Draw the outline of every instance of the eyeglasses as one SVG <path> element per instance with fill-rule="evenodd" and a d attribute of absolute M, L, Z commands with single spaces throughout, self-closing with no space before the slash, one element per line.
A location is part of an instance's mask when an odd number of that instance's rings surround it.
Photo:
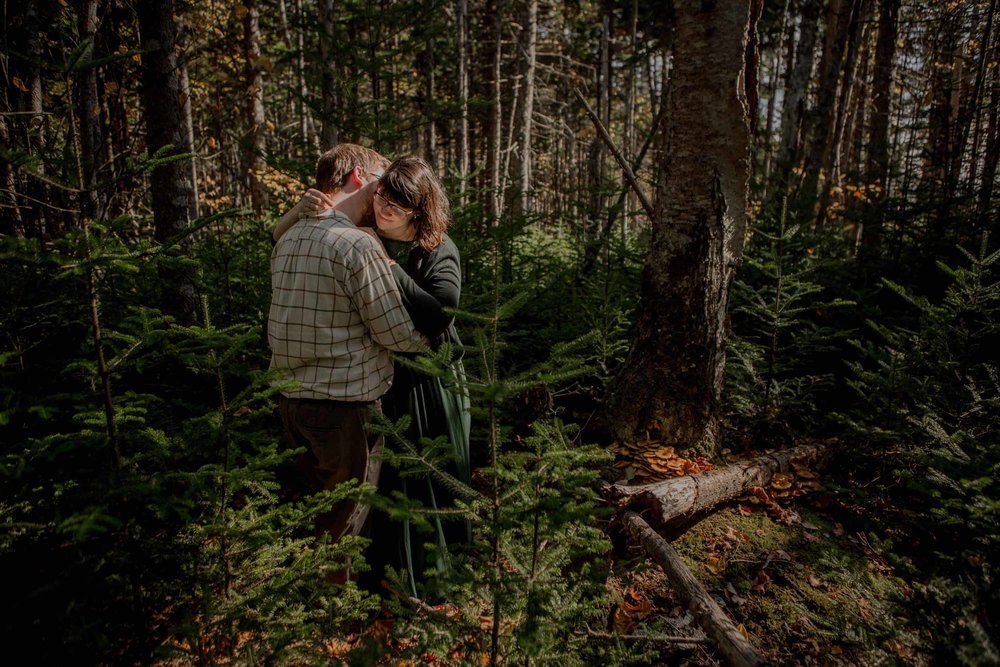
<path fill-rule="evenodd" d="M 376 191 L 374 196 L 387 213 L 395 217 L 404 217 L 409 214 L 413 213 L 413 209 L 407 209 L 399 206 L 389 201 L 380 191 Z"/>

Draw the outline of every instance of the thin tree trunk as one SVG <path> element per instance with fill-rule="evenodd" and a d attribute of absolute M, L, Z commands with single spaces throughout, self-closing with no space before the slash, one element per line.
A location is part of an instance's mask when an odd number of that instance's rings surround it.
<path fill-rule="evenodd" d="M 868 152 L 866 168 L 866 180 L 872 190 L 868 195 L 869 211 L 866 215 L 861 237 L 862 246 L 870 250 L 862 252 L 878 253 L 881 244 L 887 194 L 887 178 L 889 171 L 889 151 L 888 140 L 889 120 L 893 95 L 893 70 L 898 32 L 898 16 L 901 0 L 881 0 L 872 87 L 871 120 L 868 136 Z"/>
<path fill-rule="evenodd" d="M 609 409 L 613 432 L 620 442 L 632 441 L 645 432 L 655 433 L 667 443 L 715 449 L 719 432 L 719 399 L 722 386 L 728 319 L 729 288 L 742 255 L 747 219 L 750 136 L 744 75 L 748 28 L 752 22 L 749 0 L 721 3 L 677 6 L 673 68 L 666 139 L 660 165 L 663 175 L 658 191 L 657 211 L 644 269 L 636 339 L 613 388 Z"/>
<path fill-rule="evenodd" d="M 977 205 L 976 227 L 975 231 L 978 232 L 987 225 L 987 219 L 992 209 L 992 203 L 994 184 L 1000 159 L 1000 120 L 998 120 L 998 105 L 1000 105 L 1000 73 L 993 67 L 992 74 L 992 82 L 988 115 L 987 133 L 984 162 Z"/>
<path fill-rule="evenodd" d="M 469 85 L 468 77 L 467 14 L 467 0 L 456 0 L 455 9 L 455 17 L 457 36 L 457 97 L 459 105 L 458 168 L 459 183 L 458 188 L 459 205 L 463 207 L 466 203 L 467 180 L 469 173 L 469 128 L 468 107 Z"/>
<path fill-rule="evenodd" d="M 970 158 L 970 167 L 966 190 L 970 195 L 977 181 L 978 158 L 981 131 L 982 107 L 982 100 L 984 92 L 987 57 L 992 52 L 991 47 L 992 32 L 998 0 L 991 0 L 983 37 L 980 47 L 980 55 L 977 67 L 973 100 L 971 107 L 974 118 L 974 125 Z"/>
<path fill-rule="evenodd" d="M 0 234 L 8 234 L 21 238 L 25 237 L 25 232 L 18 199 L 16 181 L 11 163 L 0 156 L 0 183 L 4 189 L 3 198 L 4 203 L 0 205 Z M 0 113 L 0 145 L 11 146 L 11 138 L 7 123 L 6 117 Z"/>
<path fill-rule="evenodd" d="M 43 59 L 43 44 L 42 23 L 39 13 L 38 0 L 28 0 L 25 9 L 25 24 L 28 59 L 26 74 L 28 92 L 24 97 L 26 103 L 23 110 L 30 112 L 29 121 L 23 124 L 24 130 L 24 146 L 29 156 L 36 157 L 45 152 L 46 144 L 47 119 L 43 112 L 43 102 L 41 70 Z M 47 223 L 52 222 L 50 232 L 56 233 L 58 216 L 49 217 L 46 213 L 46 206 L 35 205 L 27 208 L 25 219 L 25 234 L 32 233 L 41 239 L 45 236 Z M 41 179 L 28 178 L 25 187 L 26 195 L 36 202 L 49 202 L 47 190 Z M 44 161 L 39 160 L 34 172 L 43 177 L 45 173 Z M 36 132 L 30 131 L 33 126 L 37 128 Z"/>
<path fill-rule="evenodd" d="M 782 49 L 775 47 L 773 54 L 770 79 L 768 89 L 768 98 L 764 139 L 764 156 L 761 180 L 763 188 L 761 197 L 766 200 L 770 174 L 772 167 L 772 160 L 774 149 L 774 127 L 779 74 L 782 68 Z M 791 30 L 786 26 L 790 0 L 785 0 L 780 27 L 779 34 L 785 37 L 786 69 L 788 73 L 785 78 L 787 82 L 789 78 L 794 57 L 794 23 Z"/>
<path fill-rule="evenodd" d="M 321 96 L 322 108 L 321 112 L 322 126 L 321 150 L 327 150 L 339 142 L 339 129 L 336 121 L 339 103 L 337 68 L 337 59 L 334 53 L 336 18 L 335 4 L 334 0 L 320 0 L 319 4 L 321 31 L 320 37 L 321 71 Z"/>
<path fill-rule="evenodd" d="M 498 224 L 501 213 L 501 173 L 502 151 L 502 108 L 501 103 L 502 45 L 504 0 L 493 0 L 491 19 L 495 22 L 493 28 L 493 40 L 492 63 L 490 77 L 492 103 L 489 126 L 489 139 L 487 161 L 487 169 L 489 176 L 489 190 L 488 213 L 490 226 Z"/>
<path fill-rule="evenodd" d="M 816 121 L 813 125 L 813 134 L 811 147 L 804 167 L 803 182 L 798 195 L 802 206 L 811 212 L 819 189 L 821 174 L 831 135 L 831 130 L 835 125 L 838 112 L 837 103 L 837 93 L 849 28 L 862 0 L 845 0 L 835 24 L 835 29 L 832 40 L 828 40 L 829 56 L 824 77 L 820 83 L 816 107 Z"/>
<path fill-rule="evenodd" d="M 531 191 L 532 161 L 532 131 L 534 107 L 536 56 L 538 0 L 527 0 L 525 21 L 522 27 L 522 51 L 523 65 L 518 123 L 520 134 L 518 145 L 518 177 L 517 195 L 513 203 L 513 211 L 515 215 L 530 213 L 532 209 Z"/>
<path fill-rule="evenodd" d="M 633 163 L 636 142 L 635 133 L 635 115 L 637 88 L 637 80 L 638 67 L 634 63 L 627 71 L 626 95 L 625 106 L 623 151 L 628 162 Z M 631 53 L 634 61 L 638 46 L 637 38 L 638 30 L 638 0 L 633 0 L 630 6 L 630 13 L 629 18 L 630 24 L 629 33 Z M 628 223 L 635 208 L 635 195 L 629 190 L 624 201 L 624 209 L 622 219 L 621 232 L 623 241 L 628 237 Z"/>
<path fill-rule="evenodd" d="M 246 120 L 248 128 L 244 164 L 245 178 L 249 187 L 252 207 L 255 214 L 260 215 L 268 205 L 267 191 L 263 182 L 266 122 L 263 101 L 263 76 L 261 64 L 259 17 L 257 0 L 243 0 L 244 14 L 244 50 L 246 94 Z"/>
<path fill-rule="evenodd" d="M 840 164 L 842 146 L 847 117 L 851 104 L 855 76 L 858 66 L 858 54 L 865 38 L 865 30 L 872 7 L 872 0 L 859 0 L 855 5 L 851 18 L 848 43 L 843 65 L 843 73 L 834 116 L 834 129 L 822 162 L 822 170 L 826 175 L 820 198 L 815 222 L 818 226 L 824 224 L 831 191 L 835 187 L 839 187 L 841 179 Z"/>
<path fill-rule="evenodd" d="M 103 211 L 95 187 L 96 175 L 101 163 L 101 151 L 100 104 L 97 88 L 97 67 L 92 64 L 95 59 L 95 47 L 98 24 L 97 13 L 98 0 L 83 0 L 79 6 L 78 28 L 84 48 L 80 56 L 80 66 L 77 70 L 78 104 L 77 110 L 82 169 L 81 196 L 82 215 L 91 219 L 103 217 Z"/>
<path fill-rule="evenodd" d="M 798 161 L 799 148 L 801 141 L 800 137 L 805 111 L 806 94 L 812 75 L 815 47 L 818 30 L 818 20 L 822 5 L 821 0 L 803 0 L 800 11 L 799 38 L 795 51 L 794 66 L 786 86 L 781 115 L 781 140 L 778 155 L 779 181 L 780 187 L 777 193 L 779 201 L 787 192 L 788 182 L 791 171 Z"/>

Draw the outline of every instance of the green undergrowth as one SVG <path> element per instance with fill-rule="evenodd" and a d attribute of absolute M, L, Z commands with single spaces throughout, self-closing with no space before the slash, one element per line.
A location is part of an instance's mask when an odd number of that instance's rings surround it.
<path fill-rule="evenodd" d="M 817 512 L 797 507 L 800 521 L 787 524 L 774 521 L 760 505 L 725 508 L 701 521 L 672 543 L 698 580 L 704 584 L 734 622 L 743 625 L 753 640 L 776 664 L 919 664 L 923 662 L 916 630 L 920 620 L 907 617 L 907 601 L 912 589 L 894 573 L 876 537 L 844 531 L 843 527 Z"/>

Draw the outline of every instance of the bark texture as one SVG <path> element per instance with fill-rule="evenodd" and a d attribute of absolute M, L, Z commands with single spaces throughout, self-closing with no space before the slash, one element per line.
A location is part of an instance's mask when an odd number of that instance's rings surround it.
<path fill-rule="evenodd" d="M 824 443 L 815 443 L 777 452 L 696 475 L 686 475 L 648 484 L 633 486 L 615 485 L 607 488 L 607 494 L 622 506 L 641 506 L 651 508 L 656 514 L 657 522 L 666 523 L 706 510 L 745 494 L 753 487 L 768 485 L 776 472 L 789 471 L 793 460 L 810 460 L 818 457 L 828 446 Z"/>
<path fill-rule="evenodd" d="M 878 35 L 875 50 L 875 61 L 872 85 L 871 121 L 868 137 L 868 152 L 866 168 L 868 182 L 877 188 L 870 197 L 870 215 L 866 216 L 862 237 L 863 246 L 876 254 L 881 245 L 884 215 L 884 204 L 887 194 L 886 187 L 889 170 L 889 122 L 893 92 L 893 69 L 898 31 L 898 16 L 901 0 L 882 0 L 879 9 Z"/>
<path fill-rule="evenodd" d="M 737 667 L 754 667 L 767 664 L 766 659 L 742 634 L 731 619 L 727 617 L 703 585 L 695 578 L 674 548 L 635 513 L 627 512 L 623 518 L 632 536 L 661 567 L 681 600 L 694 616 L 727 664 Z"/>
<path fill-rule="evenodd" d="M 794 61 L 786 86 L 783 100 L 780 132 L 781 140 L 778 159 L 783 183 L 787 185 L 788 176 L 795 163 L 798 150 L 800 132 L 805 112 L 805 95 L 812 73 L 818 28 L 818 20 L 822 5 L 821 0 L 802 0 L 799 36 L 795 52 Z"/>
<path fill-rule="evenodd" d="M 261 64 L 259 13 L 256 0 L 244 0 L 244 45 L 246 92 L 247 137 L 244 161 L 244 169 L 250 192 L 252 206 L 255 214 L 260 215 L 268 204 L 267 190 L 263 182 L 266 121 L 263 103 L 263 74 Z"/>
<path fill-rule="evenodd" d="M 146 124 L 147 151 L 152 155 L 167 146 L 172 146 L 170 154 L 182 153 L 189 134 L 185 123 L 190 116 L 189 99 L 183 92 L 176 47 L 177 39 L 177 25 L 174 0 L 151 0 L 139 4 L 138 11 L 143 52 L 142 59 L 142 101 Z M 195 205 L 195 194 L 191 167 L 186 161 L 178 160 L 157 166 L 150 175 L 150 188 L 154 218 L 154 236 L 157 241 L 165 242 L 180 234 L 189 225 Z M 197 306 L 192 271 L 186 268 L 172 268 L 165 262 L 160 269 L 164 310 L 184 322 L 196 321 Z"/>
<path fill-rule="evenodd" d="M 743 249 L 746 231 L 750 136 L 744 81 L 744 63 L 752 5 L 745 0 L 723 3 L 678 3 L 676 15 L 674 58 L 665 146 L 660 157 L 664 178 L 658 190 L 657 209 L 644 269 L 636 339 L 616 382 L 609 405 L 611 425 L 618 440 L 629 441 L 648 430 L 668 444 L 714 448 L 718 432 L 718 404 L 725 362 L 724 342 L 729 328 L 727 312 L 730 286 Z"/>

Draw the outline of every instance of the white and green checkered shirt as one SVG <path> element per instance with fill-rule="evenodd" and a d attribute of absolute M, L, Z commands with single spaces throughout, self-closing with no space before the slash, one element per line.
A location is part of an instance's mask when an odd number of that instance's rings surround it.
<path fill-rule="evenodd" d="M 272 297 L 268 319 L 268 336 L 272 354 L 270 368 L 285 371 L 285 379 L 294 379 L 301 385 L 283 392 L 287 397 L 349 401 L 372 401 L 384 394 L 391 384 L 393 370 L 390 350 L 413 353 L 419 349 L 420 338 L 402 304 L 400 293 L 383 252 L 374 239 L 360 230 L 342 213 L 331 211 L 314 218 L 303 219 L 285 233 L 274 248 L 271 258 Z"/>

